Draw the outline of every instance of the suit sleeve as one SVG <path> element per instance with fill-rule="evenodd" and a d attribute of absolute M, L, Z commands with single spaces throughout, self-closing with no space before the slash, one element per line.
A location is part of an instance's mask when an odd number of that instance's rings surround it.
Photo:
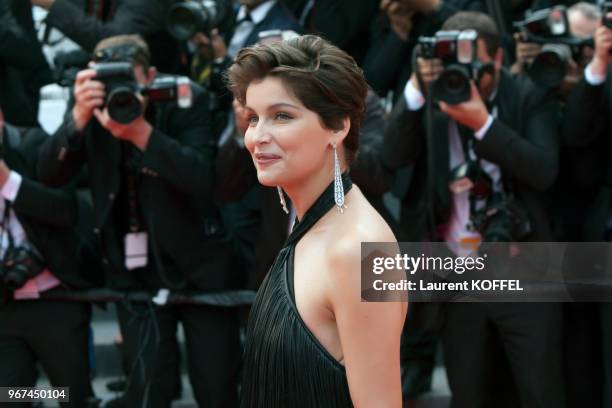
<path fill-rule="evenodd" d="M 40 45 L 34 33 L 28 33 L 18 22 L 11 12 L 10 2 L 6 1 L 0 1 L 0 59 L 3 63 L 24 69 L 29 69 L 46 65 L 46 61 L 41 49 Z"/>
<path fill-rule="evenodd" d="M 390 188 L 391 182 L 391 173 L 383 166 L 381 157 L 384 133 L 386 125 L 380 103 L 380 99 L 371 91 L 368 95 L 366 116 L 361 128 L 359 152 L 355 161 L 351 166 L 351 176 L 354 180 L 366 194 L 375 195 L 382 195 Z"/>
<path fill-rule="evenodd" d="M 605 87 L 609 86 L 609 82 L 599 85 L 591 85 L 583 77 L 577 86 L 572 91 L 565 106 L 565 110 L 561 128 L 562 135 L 564 143 L 570 146 L 583 146 L 591 144 L 599 134 L 594 129 L 598 122 L 607 116 L 608 108 L 608 104 L 605 97 Z"/>
<path fill-rule="evenodd" d="M 318 0 L 315 7 L 313 26 L 325 33 L 326 39 L 341 48 L 346 47 L 353 38 L 355 34 L 362 30 L 363 27 L 368 25 L 373 15 L 375 15 L 378 9 L 378 1 L 374 0 L 362 0 L 358 1 L 350 0 Z"/>
<path fill-rule="evenodd" d="M 215 192 L 215 196 L 219 202 L 224 203 L 240 200 L 257 182 L 257 178 L 256 171 L 249 153 L 247 149 L 237 143 L 235 139 L 231 138 L 220 147 L 216 160 L 216 176 L 217 184 Z"/>
<path fill-rule="evenodd" d="M 414 163 L 424 149 L 425 135 L 422 124 L 425 107 L 415 111 L 408 110 L 405 98 L 400 97 L 391 115 L 387 129 L 385 132 L 382 149 L 382 162 L 385 167 L 394 170 Z"/>
<path fill-rule="evenodd" d="M 87 15 L 83 10 L 66 0 L 56 0 L 50 9 L 47 18 L 47 23 L 63 32 L 68 37 L 87 51 L 92 51 L 100 40 L 112 36 L 124 34 L 136 34 L 147 35 L 164 29 L 166 15 L 169 5 L 168 0 L 151 1 L 147 0 L 126 0 L 118 2 L 117 8 L 114 10 L 113 17 L 110 21 L 100 21 L 94 16 Z"/>
<path fill-rule="evenodd" d="M 534 189 L 543 191 L 549 188 L 555 180 L 558 172 L 559 162 L 559 140 L 558 133 L 559 105 L 557 100 L 551 97 L 532 104 L 533 108 L 527 111 L 524 128 L 524 135 L 520 134 L 501 121 L 496 118 L 482 140 L 476 143 L 475 152 L 478 156 L 499 165 L 503 173 L 522 182 Z"/>
<path fill-rule="evenodd" d="M 184 110 L 177 108 L 170 114 L 172 121 L 170 128 L 173 134 L 169 135 L 156 128 L 152 132 L 147 148 L 144 152 L 141 165 L 144 172 L 152 172 L 181 192 L 192 195 L 213 195 L 215 175 L 215 161 L 217 139 L 212 130 L 210 112 L 205 102 L 206 94 L 202 91 L 193 102 L 192 108 Z"/>
<path fill-rule="evenodd" d="M 39 180 L 45 185 L 51 187 L 59 187 L 67 184 L 74 180 L 81 170 L 85 163 L 86 159 L 86 151 L 83 140 L 89 132 L 90 126 L 83 132 L 76 132 L 74 125 L 73 120 L 71 115 L 67 115 L 64 122 L 57 131 L 44 142 L 40 148 L 38 156 L 38 160 L 36 173 Z"/>
<path fill-rule="evenodd" d="M 18 213 L 29 217 L 41 224 L 56 227 L 67 228 L 74 227 L 77 223 L 77 206 L 76 195 L 69 189 L 56 189 L 47 187 L 38 182 L 32 176 L 36 174 L 36 164 L 38 157 L 38 150 L 48 137 L 41 129 L 35 128 L 21 130 L 22 138 L 21 143 L 16 154 L 22 161 L 7 164 L 16 172 L 20 173 L 22 177 L 18 192 L 13 202 L 13 207 Z"/>

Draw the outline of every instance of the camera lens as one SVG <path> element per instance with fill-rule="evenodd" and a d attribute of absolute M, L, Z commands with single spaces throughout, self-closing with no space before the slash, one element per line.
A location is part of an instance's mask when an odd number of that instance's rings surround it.
<path fill-rule="evenodd" d="M 541 53 L 536 56 L 529 70 L 529 74 L 533 81 L 538 84 L 543 86 L 552 88 L 557 87 L 561 84 L 566 74 L 567 64 L 569 57 L 569 51 L 564 46 L 558 45 L 545 45 Z"/>
<path fill-rule="evenodd" d="M 466 68 L 457 65 L 455 66 L 452 65 L 447 67 L 433 85 L 433 96 L 437 99 L 453 105 L 464 102 L 470 99 L 471 92 L 470 83 L 470 77 Z"/>
<path fill-rule="evenodd" d="M 217 6 L 215 1 L 202 1 L 180 3 L 172 6 L 169 12 L 166 25 L 169 33 L 178 40 L 183 41 L 190 39 L 198 32 L 206 32 L 211 30 L 217 22 Z"/>
<path fill-rule="evenodd" d="M 107 107 L 109 115 L 115 122 L 126 124 L 130 123 L 141 115 L 142 108 L 141 103 L 133 89 L 129 87 L 116 87 L 109 95 L 107 99 Z"/>
<path fill-rule="evenodd" d="M 195 7 L 190 4 L 176 4 L 170 11 L 168 18 L 167 27 L 170 34 L 179 40 L 187 40 L 193 36 L 198 31 L 198 10 L 193 8 Z"/>

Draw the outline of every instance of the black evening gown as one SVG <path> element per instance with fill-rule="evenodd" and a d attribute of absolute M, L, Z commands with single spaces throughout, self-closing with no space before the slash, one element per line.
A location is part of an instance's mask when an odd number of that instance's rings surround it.
<path fill-rule="evenodd" d="M 262 284 L 252 308 L 248 324 L 241 398 L 241 408 L 264 408 L 323 408 L 352 407 L 345 369 L 319 342 L 302 320 L 295 305 L 293 285 L 293 263 L 295 246 L 301 237 L 324 215 L 335 206 L 333 182 L 317 200 L 306 213 L 301 221 L 297 223 Z M 348 192 L 352 185 L 350 178 L 345 173 L 343 177 L 344 191 Z"/>

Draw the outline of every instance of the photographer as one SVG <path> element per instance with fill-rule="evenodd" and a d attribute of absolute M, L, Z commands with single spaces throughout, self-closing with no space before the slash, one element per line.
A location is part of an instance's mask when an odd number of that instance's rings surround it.
<path fill-rule="evenodd" d="M 430 35 L 436 32 L 444 21 L 458 11 L 483 11 L 483 0 L 422 0 L 418 1 L 396 0 L 380 0 L 380 13 L 371 25 L 368 50 L 363 63 L 365 75 L 371 85 L 380 96 L 385 97 L 389 91 L 395 92 L 395 100 L 399 99 L 402 90 L 412 72 L 410 61 L 413 50 L 417 43 L 419 36 Z"/>
<path fill-rule="evenodd" d="M 489 16 L 476 12 L 459 12 L 444 23 L 443 30 L 460 30 L 466 40 L 477 34 L 477 57 L 465 72 L 478 71 L 477 80 L 461 77 L 462 98 L 453 100 L 458 94 L 443 85 L 458 85 L 454 82 L 436 81 L 440 77 L 449 78 L 448 60 L 417 58 L 415 71 L 391 117 L 383 150 L 383 163 L 391 169 L 413 164 L 412 184 L 403 199 L 401 227 L 410 233 L 407 240 L 417 242 L 422 240 L 443 241 L 454 255 L 464 256 L 483 241 L 548 241 L 553 239 L 543 201 L 544 193 L 556 178 L 558 162 L 558 141 L 557 132 L 558 102 L 541 92 L 529 81 L 512 78 L 502 67 L 503 54 L 496 25 Z M 490 382 L 498 379 L 501 369 L 492 366 L 491 346 L 501 348 L 509 360 L 521 407 L 562 407 L 560 352 L 560 309 L 558 304 L 492 303 L 475 302 L 446 304 L 442 333 L 447 372 L 454 407 L 502 406 L 503 398 L 491 391 Z M 502 230 L 490 219 L 482 225 L 477 222 L 482 209 L 472 205 L 484 179 L 487 185 L 486 206 L 490 205 L 494 197 L 503 197 L 507 207 L 500 207 L 504 217 L 521 221 Z M 478 180 L 469 172 L 467 178 L 456 176 L 466 165 L 477 169 Z M 432 57 L 424 52 L 430 42 L 420 44 L 420 56 Z M 431 104 L 431 122 L 427 124 L 426 104 Z M 449 50 L 441 45 L 433 50 Z M 439 36 L 436 42 L 452 36 Z M 519 207 L 523 209 L 521 216 L 515 212 Z M 469 367 L 471 375 L 464 375 Z"/>
<path fill-rule="evenodd" d="M 612 107 L 612 56 L 612 12 L 602 15 L 603 21 L 599 23 L 594 35 L 595 49 L 593 59 L 584 70 L 584 75 L 569 95 L 565 109 L 565 114 L 562 125 L 562 134 L 570 160 L 566 173 L 573 174 L 580 191 L 576 189 L 571 193 L 583 195 L 583 205 L 584 217 L 578 217 L 581 240 L 593 242 L 610 242 L 612 235 L 611 231 L 610 212 L 612 205 L 612 174 L 610 161 L 612 157 Z M 581 349 L 574 352 L 579 354 L 593 353 L 590 361 L 594 361 L 597 369 L 600 361 L 603 367 L 603 397 L 602 406 L 609 407 L 612 403 L 612 309 L 611 303 L 585 303 L 578 305 L 572 305 L 575 312 L 573 330 L 584 330 L 584 320 L 592 323 L 588 328 L 601 335 L 601 344 L 590 344 L 578 343 Z M 578 278 L 583 273 L 589 274 L 589 269 L 597 271 L 604 266 L 608 271 L 607 249 L 602 249 L 597 252 L 597 246 L 593 246 L 595 251 L 592 258 L 593 263 L 573 272 Z M 599 402 L 599 393 L 592 390 L 592 384 L 587 388 L 583 385 L 582 394 L 589 397 L 587 401 L 593 399 Z M 576 355 L 570 362 L 576 363 Z M 575 326 L 576 322 L 581 322 L 580 326 Z"/>
<path fill-rule="evenodd" d="M 122 34 L 140 34 L 145 38 L 151 50 L 151 63 L 163 72 L 172 73 L 180 73 L 184 71 L 181 61 L 179 44 L 166 32 L 166 18 L 169 8 L 176 0 L 30 0 L 32 6 L 38 6 L 49 11 L 46 20 L 47 25 L 57 29 L 89 53 L 93 50 L 97 43 L 106 38 Z"/>
<path fill-rule="evenodd" d="M 39 94 L 40 87 L 50 82 L 51 74 L 35 32 L 31 7 L 28 3 L 18 0 L 2 0 L 0 4 L 0 104 L 7 120 L 17 126 L 38 126 L 38 116 Z"/>
<path fill-rule="evenodd" d="M 567 99 L 567 95 L 580 79 L 585 68 L 593 56 L 593 49 L 592 38 L 601 20 L 601 13 L 600 8 L 590 3 L 580 2 L 567 9 L 558 7 L 540 10 L 533 14 L 524 21 L 516 24 L 520 29 L 514 36 L 517 42 L 516 47 L 517 61 L 511 66 L 511 72 L 516 75 L 529 75 L 536 84 L 542 86 L 557 90 L 563 101 Z"/>
<path fill-rule="evenodd" d="M 182 101 L 154 102 L 155 91 L 143 97 L 124 74 L 119 75 L 113 66 L 126 66 L 140 88 L 159 89 L 156 70 L 149 65 L 149 49 L 139 36 L 116 36 L 102 41 L 95 47 L 93 68 L 78 73 L 74 91 L 76 103 L 65 122 L 41 149 L 39 175 L 47 185 L 61 185 L 75 178 L 86 164 L 93 197 L 96 226 L 108 286 L 115 289 L 158 292 L 156 305 L 124 301 L 117 304 L 118 316 L 125 347 L 125 356 L 131 371 L 123 404 L 127 407 L 146 406 L 169 407 L 174 394 L 177 359 L 171 357 L 175 351 L 177 325 L 180 321 L 184 329 L 189 362 L 189 372 L 196 400 L 203 407 L 230 407 L 236 404 L 236 377 L 240 354 L 237 323 L 234 311 L 213 305 L 164 305 L 162 288 L 183 293 L 202 292 L 220 292 L 236 286 L 235 277 L 230 263 L 228 238 L 213 201 L 214 167 L 217 139 L 210 131 L 210 112 L 202 99 L 206 96 L 196 84 L 189 85 L 194 96 L 192 107 L 186 109 Z M 126 100 L 138 100 L 139 112 L 125 112 Z M 185 95 L 185 88 L 173 89 L 179 96 Z M 181 79 L 167 78 L 166 82 L 179 84 Z"/>
<path fill-rule="evenodd" d="M 37 375 L 37 363 L 41 364 L 54 387 L 70 387 L 70 403 L 61 406 L 87 407 L 87 401 L 93 397 L 90 379 L 88 352 L 89 325 L 92 307 L 85 303 L 44 299 L 61 288 L 79 289 L 95 286 L 101 281 L 95 264 L 87 261 L 83 237 L 76 234 L 77 221 L 81 222 L 76 195 L 73 191 L 47 188 L 35 181 L 38 149 L 47 138 L 46 134 L 38 128 L 17 128 L 3 122 L 0 109 L 0 137 L 1 143 L 0 174 L 1 212 L 0 231 L 0 362 L 0 384 L 5 387 L 34 387 Z M 16 405 L 0 403 L 2 407 Z"/>

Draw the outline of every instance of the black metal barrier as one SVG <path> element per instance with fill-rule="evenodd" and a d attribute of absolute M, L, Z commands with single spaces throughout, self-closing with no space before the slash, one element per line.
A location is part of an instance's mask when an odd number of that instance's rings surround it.
<path fill-rule="evenodd" d="M 40 299 L 51 300 L 102 303 L 122 301 L 139 302 L 147 303 L 151 301 L 157 305 L 178 304 L 206 305 L 210 306 L 229 307 L 238 307 L 251 305 L 254 301 L 256 292 L 249 290 L 241 290 L 217 292 L 213 293 L 191 292 L 171 292 L 163 288 L 156 293 L 144 291 L 124 291 L 109 289 L 70 290 L 66 289 L 56 289 L 47 292 L 41 293 Z"/>

